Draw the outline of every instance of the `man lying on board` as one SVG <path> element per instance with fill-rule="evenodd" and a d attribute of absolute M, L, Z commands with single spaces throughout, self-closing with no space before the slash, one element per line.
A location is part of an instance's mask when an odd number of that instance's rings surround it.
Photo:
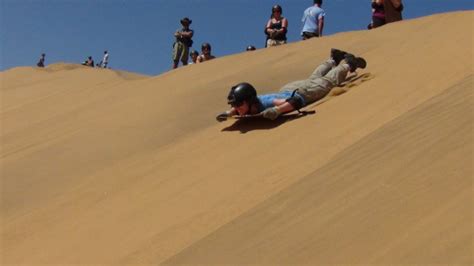
<path fill-rule="evenodd" d="M 321 99 L 329 93 L 331 89 L 339 85 L 344 82 L 348 73 L 353 72 L 358 68 L 366 68 L 366 61 L 360 57 L 356 57 L 352 54 L 333 48 L 329 59 L 318 66 L 308 79 L 292 82 L 283 86 L 278 93 L 274 93 L 257 96 L 256 90 L 251 84 L 244 82 L 238 84 L 232 87 L 228 96 L 228 104 L 231 105 L 231 109 L 220 114 L 215 118 L 220 122 L 224 121 L 229 117 L 236 115 L 242 116 L 259 114 L 265 118 L 272 120 L 276 119 L 279 115 L 293 111 L 315 102 Z"/>

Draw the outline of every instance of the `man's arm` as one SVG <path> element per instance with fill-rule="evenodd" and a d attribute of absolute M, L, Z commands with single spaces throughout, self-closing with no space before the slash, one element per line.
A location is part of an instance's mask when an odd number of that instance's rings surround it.
<path fill-rule="evenodd" d="M 219 114 L 216 116 L 216 120 L 219 122 L 223 122 L 224 121 L 228 119 L 226 118 L 233 116 L 237 114 L 237 110 L 236 112 L 235 108 L 231 108 L 231 109 Z"/>
<path fill-rule="evenodd" d="M 322 37 L 323 33 L 324 21 L 324 16 L 321 16 L 318 20 L 318 33 L 319 37 Z"/>
<path fill-rule="evenodd" d="M 181 35 L 186 38 L 192 38 L 193 36 L 193 30 L 191 30 L 187 32 L 181 32 Z"/>
<path fill-rule="evenodd" d="M 289 102 L 285 100 L 281 100 L 281 102 L 276 102 L 275 104 L 276 106 L 268 108 L 261 112 L 262 116 L 267 119 L 274 120 L 281 114 L 287 113 L 292 111 L 296 109 Z"/>

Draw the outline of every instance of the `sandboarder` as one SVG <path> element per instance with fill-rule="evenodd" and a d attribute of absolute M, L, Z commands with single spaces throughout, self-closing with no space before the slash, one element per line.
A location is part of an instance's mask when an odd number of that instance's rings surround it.
<path fill-rule="evenodd" d="M 336 49 L 331 49 L 331 55 L 329 59 L 318 66 L 308 79 L 292 82 L 283 86 L 278 93 L 274 93 L 257 96 L 256 89 L 250 84 L 245 82 L 237 84 L 231 88 L 228 97 L 228 104 L 231 105 L 231 109 L 220 114 L 215 118 L 220 122 L 224 121 L 229 117 L 237 115 L 242 116 L 259 114 L 265 118 L 272 120 L 276 119 L 280 114 L 287 113 L 301 108 L 317 101 L 321 99 L 329 93 L 332 88 L 339 85 L 344 82 L 348 73 L 353 72 L 358 68 L 366 68 L 366 62 L 363 58 L 354 56 L 355 55 Z"/>

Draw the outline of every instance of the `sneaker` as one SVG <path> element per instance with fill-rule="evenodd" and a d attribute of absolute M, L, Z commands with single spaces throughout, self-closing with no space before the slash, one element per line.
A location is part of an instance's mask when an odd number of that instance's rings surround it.
<path fill-rule="evenodd" d="M 363 69 L 365 68 L 367 64 L 364 58 L 360 57 L 355 57 L 354 55 L 350 54 L 346 54 L 345 59 L 346 63 L 350 66 L 350 72 L 354 72 L 357 68 L 361 68 Z"/>
<path fill-rule="evenodd" d="M 337 66 L 345 57 L 347 53 L 344 51 L 333 48 L 331 50 L 331 55 L 330 53 L 331 58 L 335 61 L 336 65 Z"/>

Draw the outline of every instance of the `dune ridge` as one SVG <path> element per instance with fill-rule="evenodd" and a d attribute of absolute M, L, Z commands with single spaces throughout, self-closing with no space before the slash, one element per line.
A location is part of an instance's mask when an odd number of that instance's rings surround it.
<path fill-rule="evenodd" d="M 185 67 L 154 77 L 150 77 L 65 64 L 53 65 L 43 71 L 27 67 L 17 68 L 0 73 L 1 84 L 1 264 L 82 263 L 107 264 L 192 264 L 253 263 L 257 264 L 378 263 L 473 263 L 472 252 L 472 124 L 473 120 L 472 77 L 472 44 L 472 11 L 441 14 L 392 24 L 372 31 L 352 32 L 224 57 L 198 65 Z M 327 57 L 332 46 L 367 58 L 368 68 L 360 73 L 371 77 L 309 108 L 316 110 L 316 114 L 286 120 L 215 123 L 214 116 L 226 108 L 225 97 L 230 86 L 244 80 L 253 83 L 262 93 L 276 90 L 287 82 L 304 78 Z"/>

